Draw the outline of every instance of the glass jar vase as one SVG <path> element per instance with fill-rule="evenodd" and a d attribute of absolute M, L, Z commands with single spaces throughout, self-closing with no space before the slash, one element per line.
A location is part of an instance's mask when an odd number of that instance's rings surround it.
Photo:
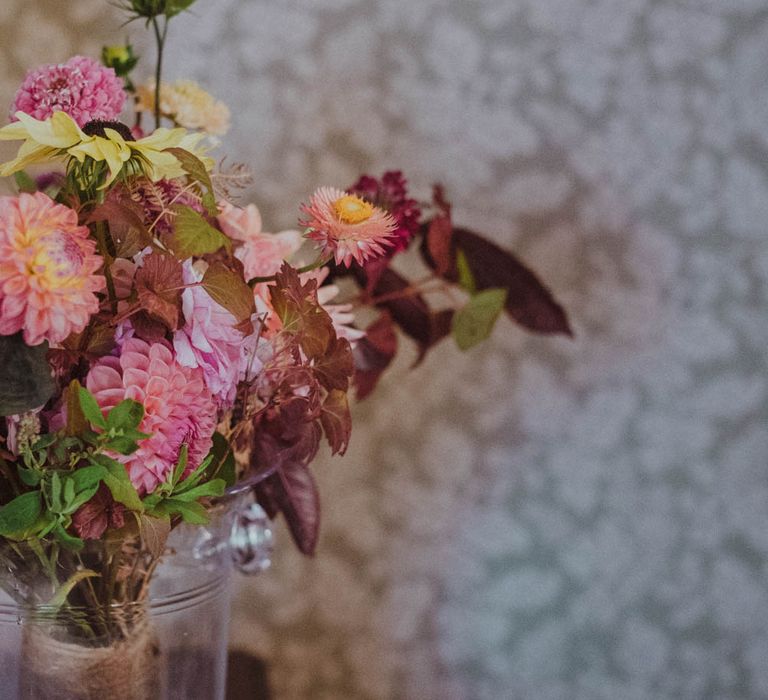
<path fill-rule="evenodd" d="M 204 526 L 182 525 L 172 531 L 160 562 L 150 578 L 149 593 L 140 602 L 116 603 L 102 607 L 74 605 L 55 600 L 35 605 L 19 603 L 20 594 L 49 583 L 27 580 L 15 567 L 15 559 L 9 554 L 2 557 L 5 591 L 0 592 L 0 700 L 223 700 L 225 695 L 231 575 L 235 570 L 254 574 L 268 567 L 272 538 L 269 521 L 252 498 L 248 485 L 230 490 L 212 509 L 210 522 Z M 45 556 L 33 548 L 23 555 Z M 89 583 L 79 578 L 78 586 Z"/>

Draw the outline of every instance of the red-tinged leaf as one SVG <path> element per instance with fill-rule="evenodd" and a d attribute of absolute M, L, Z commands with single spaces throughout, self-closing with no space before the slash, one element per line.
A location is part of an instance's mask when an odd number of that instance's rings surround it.
<path fill-rule="evenodd" d="M 212 299 L 230 312 L 239 322 L 250 321 L 251 315 L 256 311 L 253 292 L 241 276 L 221 262 L 214 262 L 208 266 L 202 281 L 202 285 Z"/>
<path fill-rule="evenodd" d="M 117 257 L 130 258 L 152 242 L 152 237 L 144 223 L 143 216 L 143 210 L 140 204 L 134 201 L 126 194 L 120 195 L 118 190 L 113 190 L 114 194 L 93 209 L 86 222 L 90 224 L 101 221 L 108 221 L 110 234 L 114 243 Z"/>
<path fill-rule="evenodd" d="M 269 287 L 272 306 L 283 325 L 283 331 L 296 335 L 303 351 L 309 359 L 316 359 L 325 355 L 336 334 L 330 316 L 317 301 L 317 282 L 313 278 L 303 284 L 297 271 L 285 262 L 276 277 L 275 284 Z"/>
<path fill-rule="evenodd" d="M 365 399 L 372 391 L 378 382 L 381 375 L 389 365 L 396 354 L 397 348 L 397 336 L 390 315 L 385 311 L 373 324 L 366 329 L 366 335 L 358 340 L 353 351 L 355 369 L 354 382 L 357 400 Z"/>
<path fill-rule="evenodd" d="M 66 424 L 65 431 L 68 436 L 82 435 L 89 426 L 88 422 L 82 410 L 79 393 L 81 386 L 78 380 L 72 380 L 65 392 L 66 418 Z"/>
<path fill-rule="evenodd" d="M 558 334 L 573 335 L 566 313 L 562 307 L 534 273 L 516 257 L 471 231 L 463 229 L 454 229 L 454 245 L 461 249 L 466 257 L 472 276 L 479 291 L 494 288 L 504 288 L 508 290 L 506 305 L 506 311 L 517 323 L 534 332 L 545 334 Z"/>
<path fill-rule="evenodd" d="M 320 419 L 327 440 L 333 454 L 344 454 L 348 446 L 351 432 L 351 416 L 346 391 L 334 389 L 328 395 L 323 405 Z"/>
<path fill-rule="evenodd" d="M 287 463 L 278 469 L 276 473 L 256 486 L 255 491 L 259 502 L 272 518 L 277 512 L 281 512 L 300 551 L 306 555 L 314 555 L 318 541 L 320 521 L 320 504 L 318 491 L 313 476 L 306 465 L 299 463 Z"/>
<path fill-rule="evenodd" d="M 334 337 L 329 345 L 325 354 L 314 361 L 313 368 L 318 381 L 329 391 L 337 389 L 346 392 L 349 386 L 349 382 L 354 372 L 354 365 L 352 351 L 349 341 L 345 338 Z"/>
<path fill-rule="evenodd" d="M 409 294 L 396 299 L 391 296 L 408 289 L 410 283 L 391 268 L 383 272 L 374 291 L 374 297 L 386 297 L 386 300 L 376 304 L 380 308 L 387 310 L 396 324 L 410 337 L 418 343 L 420 352 L 417 363 L 421 361 L 428 350 L 436 343 L 450 333 L 450 318 L 453 312 L 449 310 L 437 312 L 432 311 L 423 297 L 417 294 Z"/>
<path fill-rule="evenodd" d="M 166 338 L 168 327 L 162 322 L 151 318 L 147 312 L 140 311 L 131 316 L 131 324 L 136 335 L 143 340 L 151 344 L 159 342 Z"/>
<path fill-rule="evenodd" d="M 426 239 L 427 246 L 431 257 L 435 264 L 435 270 L 438 275 L 443 276 L 451 267 L 453 263 L 453 258 L 451 242 L 452 237 L 453 227 L 450 216 L 442 215 L 437 215 L 429 224 Z"/>
<path fill-rule="evenodd" d="M 138 269 L 135 279 L 139 306 L 148 313 L 151 318 L 164 324 L 171 330 L 175 330 L 179 327 L 181 318 L 181 296 L 184 285 L 182 267 L 181 263 L 172 256 L 157 253 L 153 253 L 144 258 L 142 267 Z"/>

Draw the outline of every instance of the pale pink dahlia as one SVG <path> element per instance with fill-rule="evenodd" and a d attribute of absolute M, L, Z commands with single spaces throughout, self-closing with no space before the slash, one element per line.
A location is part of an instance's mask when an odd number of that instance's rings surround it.
<path fill-rule="evenodd" d="M 234 404 L 238 382 L 251 378 L 261 370 L 261 364 L 253 357 L 258 336 L 254 334 L 247 336 L 235 328 L 237 321 L 233 315 L 211 298 L 202 286 L 190 286 L 182 292 L 182 301 L 185 326 L 174 333 L 173 342 L 177 361 L 185 367 L 201 369 L 207 386 L 220 408 L 227 409 Z M 193 285 L 201 281 L 204 274 L 187 261 L 184 265 L 184 284 Z"/>
<path fill-rule="evenodd" d="M 302 205 L 301 210 L 307 216 L 299 223 L 308 229 L 306 236 L 319 244 L 324 255 L 333 255 L 337 264 L 350 265 L 353 259 L 362 265 L 366 260 L 385 254 L 385 246 L 390 245 L 397 225 L 392 216 L 375 206 L 355 195 L 346 193 L 336 188 L 322 187 L 313 194 L 308 205 Z"/>
<path fill-rule="evenodd" d="M 112 68 L 105 67 L 93 59 L 76 55 L 65 63 L 45 65 L 29 71 L 16 94 L 10 112 L 10 121 L 16 121 L 15 112 L 21 111 L 39 120 L 45 120 L 57 111 L 66 112 L 81 128 L 91 120 L 117 121 L 126 99 L 123 80 L 117 76 Z"/>
<path fill-rule="evenodd" d="M 152 436 L 139 442 L 140 448 L 131 455 L 115 455 L 116 459 L 125 464 L 132 482 L 140 493 L 150 493 L 161 483 L 166 480 L 177 463 L 182 445 L 188 445 L 188 473 L 199 465 L 210 450 L 216 425 L 216 405 L 205 383 L 202 370 L 183 367 L 176 359 L 170 347 L 163 343 L 150 344 L 136 337 L 124 341 L 119 356 L 107 356 L 100 358 L 87 375 L 86 385 L 103 410 L 109 410 L 125 399 L 132 399 L 144 405 L 145 414 L 139 429 Z"/>
<path fill-rule="evenodd" d="M 61 342 L 73 332 L 81 332 L 100 305 L 95 294 L 105 288 L 105 278 L 94 273 L 103 266 L 103 259 L 95 253 L 96 244 L 88 235 L 88 229 L 78 225 L 76 212 L 51 200 L 47 195 L 38 192 L 34 194 L 23 193 L 17 197 L 0 197 L 0 335 L 10 335 L 23 330 L 25 343 L 36 345 L 46 340 L 52 343 Z"/>

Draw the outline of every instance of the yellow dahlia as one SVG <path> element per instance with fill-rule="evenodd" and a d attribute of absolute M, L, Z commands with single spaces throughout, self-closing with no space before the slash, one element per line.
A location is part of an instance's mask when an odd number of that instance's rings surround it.
<path fill-rule="evenodd" d="M 199 146 L 204 135 L 190 133 L 182 128 L 170 129 L 160 128 L 144 138 L 134 140 L 125 126 L 117 122 L 89 122 L 83 131 L 72 118 L 64 112 L 58 111 L 46 120 L 38 120 L 22 112 L 16 112 L 17 121 L 0 129 L 0 140 L 24 140 L 16 158 L 0 166 L 0 176 L 8 176 L 32 164 L 72 158 L 82 164 L 87 157 L 98 162 L 107 162 L 110 174 L 102 187 L 106 187 L 116 179 L 127 163 L 131 163 L 152 180 L 181 177 L 185 174 L 176 157 L 166 149 L 180 148 L 191 152 L 203 161 L 209 170 L 213 167 L 213 160 L 206 157 Z"/>
<path fill-rule="evenodd" d="M 384 246 L 391 245 L 390 239 L 394 235 L 397 224 L 390 214 L 357 196 L 329 187 L 321 187 L 312 196 L 308 205 L 302 205 L 301 210 L 307 217 L 299 222 L 307 229 L 306 236 L 320 245 L 323 255 L 333 255 L 336 263 L 349 266 L 353 259 L 361 266 L 366 260 L 381 256 L 385 251 Z"/>
<path fill-rule="evenodd" d="M 178 126 L 190 129 L 199 129 L 211 135 L 223 135 L 228 131 L 230 123 L 230 110 L 223 102 L 217 100 L 192 80 L 179 80 L 172 83 L 161 82 L 160 101 L 160 111 L 163 116 L 171 120 Z M 139 87 L 137 93 L 138 99 L 137 110 L 153 113 L 155 108 L 155 82 Z"/>
<path fill-rule="evenodd" d="M 36 345 L 46 340 L 52 343 L 62 342 L 70 333 L 83 331 L 93 313 L 98 312 L 99 302 L 95 294 L 105 288 L 105 278 L 95 273 L 103 266 L 103 259 L 95 253 L 95 242 L 90 238 L 88 228 L 78 225 L 76 212 L 51 200 L 46 194 L 22 194 L 17 197 L 0 197 L 0 335 L 10 335 L 22 331 L 27 345 Z"/>

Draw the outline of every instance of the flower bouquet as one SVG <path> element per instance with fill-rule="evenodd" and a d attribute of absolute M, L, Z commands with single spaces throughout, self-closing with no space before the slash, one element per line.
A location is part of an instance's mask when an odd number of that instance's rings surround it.
<path fill-rule="evenodd" d="M 160 698 L 163 655 L 146 608 L 154 572 L 167 550 L 167 536 L 182 525 L 205 525 L 228 489 L 250 490 L 271 519 L 282 513 L 300 550 L 310 555 L 316 548 L 319 528 L 319 498 L 309 466 L 324 437 L 334 454 L 346 451 L 351 427 L 348 393 L 366 397 L 397 352 L 396 327 L 419 344 L 421 358 L 431 346 L 449 335 L 465 350 L 488 336 L 502 311 L 533 332 L 570 333 L 565 313 L 530 270 L 476 232 L 452 226 L 451 207 L 438 185 L 429 203 L 412 199 L 401 172 L 362 177 L 349 188 L 321 187 L 299 208 L 298 230 L 265 233 L 257 207 L 232 203 L 251 180 L 244 166 L 217 166 L 209 153 L 228 126 L 229 110 L 194 83 L 162 81 L 162 54 L 170 21 L 193 0 L 125 0 L 124 9 L 154 29 L 158 50 L 154 82 L 136 85 L 131 77 L 138 60 L 130 46 L 104 48 L 101 62 L 82 56 L 32 70 L 18 90 L 0 140 L 21 142 L 16 158 L 0 166 L 0 176 L 14 176 L 17 195 L 0 197 L 0 416 L 0 585 L 28 615 L 40 615 L 50 624 L 28 628 L 23 640 L 22 697 Z M 422 280 L 408 280 L 392 266 L 405 250 L 418 251 L 426 269 Z M 355 325 L 356 312 L 365 306 L 376 313 L 364 329 Z M 435 294 L 446 302 L 433 308 Z"/>

